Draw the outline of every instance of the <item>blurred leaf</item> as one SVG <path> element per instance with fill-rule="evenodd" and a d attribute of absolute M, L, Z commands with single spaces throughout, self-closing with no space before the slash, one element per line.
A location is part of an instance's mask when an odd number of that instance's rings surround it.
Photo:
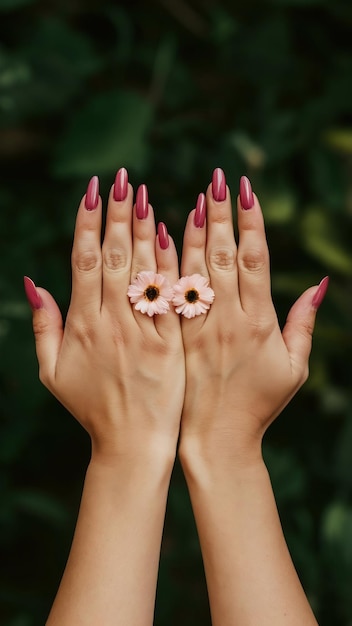
<path fill-rule="evenodd" d="M 352 254 L 345 250 L 342 243 L 337 236 L 336 230 L 325 212 L 317 207 L 312 207 L 306 211 L 301 224 L 302 242 L 306 249 L 326 266 L 334 270 L 342 273 L 348 276 L 352 276 Z"/>
<path fill-rule="evenodd" d="M 323 534 L 326 539 L 331 542 L 339 541 L 343 532 L 344 527 L 347 519 L 348 519 L 348 512 L 345 506 L 341 503 L 333 503 L 328 509 L 325 514 L 322 527 Z"/>
<path fill-rule="evenodd" d="M 265 163 L 266 157 L 264 150 L 258 145 L 253 141 L 251 140 L 249 136 L 244 133 L 240 131 L 236 131 L 228 137 L 229 142 L 236 150 L 243 159 L 248 166 L 255 169 L 259 169 L 263 167 Z"/>
<path fill-rule="evenodd" d="M 263 201 L 265 222 L 268 224 L 284 224 L 291 221 L 295 213 L 295 199 L 291 193 L 288 191 L 275 194 L 273 193 L 264 198 Z"/>
<path fill-rule="evenodd" d="M 42 116 L 44 111 L 57 111 L 77 93 L 86 77 L 99 68 L 100 61 L 88 38 L 58 17 L 46 17 L 39 17 L 25 42 L 9 62 L 6 97 L 12 104 L 8 112 L 11 120 L 19 117 L 38 114 Z"/>
<path fill-rule="evenodd" d="M 86 106 L 74 116 L 67 131 L 59 145 L 54 166 L 55 172 L 60 176 L 79 176 L 86 177 L 91 176 L 94 172 L 103 173 L 111 173 L 121 166 L 130 167 L 142 172 L 146 167 L 148 159 L 149 146 L 147 141 L 153 118 L 153 109 L 150 103 L 144 98 L 136 93 L 123 91 L 102 94 L 91 99 Z"/>
<path fill-rule="evenodd" d="M 337 150 L 348 154 L 352 154 L 352 129 L 348 128 L 343 129 L 337 129 L 328 131 L 325 135 L 325 139 L 328 145 Z"/>

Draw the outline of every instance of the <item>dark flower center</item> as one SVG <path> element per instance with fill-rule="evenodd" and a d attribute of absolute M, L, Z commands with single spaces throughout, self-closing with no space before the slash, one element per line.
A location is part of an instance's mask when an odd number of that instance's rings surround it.
<path fill-rule="evenodd" d="M 199 298 L 199 294 L 197 290 L 193 289 L 189 289 L 185 294 L 185 298 L 187 302 L 192 303 L 196 302 Z"/>
<path fill-rule="evenodd" d="M 159 296 L 159 291 L 158 287 L 154 286 L 155 285 L 151 285 L 147 287 L 144 292 L 144 297 L 150 301 L 152 302 L 153 301 Z"/>

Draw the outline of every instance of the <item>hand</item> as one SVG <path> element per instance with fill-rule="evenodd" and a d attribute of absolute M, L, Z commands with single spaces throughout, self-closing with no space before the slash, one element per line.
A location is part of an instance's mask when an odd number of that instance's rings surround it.
<path fill-rule="evenodd" d="M 60 311 L 51 295 L 27 280 L 27 292 L 33 308 L 33 322 L 41 380 L 56 397 L 77 419 L 88 432 L 92 440 L 93 454 L 106 455 L 138 454 L 149 445 L 175 454 L 184 394 L 184 356 L 179 318 L 171 306 L 167 314 L 150 317 L 133 308 L 127 296 L 128 287 L 138 272 L 145 270 L 161 273 L 173 284 L 178 279 L 178 264 L 175 246 L 164 225 L 160 225 L 156 236 L 154 217 L 145 186 L 139 187 L 134 211 L 132 186 L 127 183 L 127 171 L 119 170 L 109 198 L 104 239 L 101 247 L 102 208 L 97 177 L 92 179 L 78 209 L 72 255 L 72 297 L 64 329 Z"/>
<path fill-rule="evenodd" d="M 180 447 L 181 458 L 193 456 L 195 449 L 220 460 L 225 457 L 259 455 L 262 437 L 265 431 L 307 378 L 309 357 L 316 310 L 326 291 L 328 279 L 324 279 L 319 287 L 311 287 L 299 298 L 290 310 L 285 327 L 281 333 L 271 296 L 269 257 L 262 213 L 257 199 L 252 192 L 248 179 L 241 178 L 241 193 L 237 203 L 239 242 L 237 247 L 234 237 L 230 194 L 222 170 L 215 170 L 212 183 L 207 190 L 206 203 L 203 195 L 199 196 L 197 208 L 190 213 L 185 231 L 181 269 L 182 276 L 198 273 L 208 278 L 215 293 L 215 300 L 207 314 L 191 319 L 182 319 L 182 330 L 186 359 L 186 391 L 182 421 Z"/>

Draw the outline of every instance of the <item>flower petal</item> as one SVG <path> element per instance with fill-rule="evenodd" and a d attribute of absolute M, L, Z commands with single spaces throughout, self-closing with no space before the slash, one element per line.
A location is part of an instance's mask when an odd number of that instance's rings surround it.
<path fill-rule="evenodd" d="M 213 289 L 209 285 L 209 279 L 198 274 L 194 274 L 190 276 L 181 277 L 173 287 L 174 293 L 172 300 L 173 305 L 176 307 L 176 312 L 183 314 L 186 318 L 191 318 L 204 313 L 208 310 L 215 297 Z M 198 294 L 198 298 L 193 302 L 188 302 L 186 295 L 190 291 L 196 291 Z"/>
<path fill-rule="evenodd" d="M 131 303 L 135 305 L 135 309 L 151 317 L 155 314 L 165 314 L 169 309 L 169 302 L 171 301 L 173 294 L 172 288 L 168 281 L 163 275 L 155 273 L 151 271 L 143 271 L 138 273 L 133 282 L 129 285 L 127 293 Z M 145 292 L 151 287 L 158 289 L 158 295 L 153 300 L 149 300 Z"/>

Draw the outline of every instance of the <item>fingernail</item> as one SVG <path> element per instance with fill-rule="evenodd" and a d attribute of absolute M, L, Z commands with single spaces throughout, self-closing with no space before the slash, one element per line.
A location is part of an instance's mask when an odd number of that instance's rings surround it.
<path fill-rule="evenodd" d="M 329 282 L 329 278 L 330 277 L 326 276 L 321 281 L 316 292 L 315 293 L 312 300 L 312 307 L 316 309 L 317 310 L 320 306 L 326 294 L 328 288 Z"/>
<path fill-rule="evenodd" d="M 213 173 L 212 182 L 212 193 L 214 200 L 219 202 L 226 200 L 226 181 L 224 173 L 221 168 L 216 168 Z"/>
<path fill-rule="evenodd" d="M 37 310 L 43 308 L 42 300 L 36 288 L 35 284 L 29 277 L 25 276 L 24 279 L 24 286 L 27 299 L 32 309 Z"/>
<path fill-rule="evenodd" d="M 126 199 L 128 188 L 128 174 L 126 168 L 120 168 L 117 173 L 115 179 L 114 185 L 113 196 L 115 201 L 123 201 Z"/>
<path fill-rule="evenodd" d="M 200 193 L 198 196 L 194 216 L 194 224 L 197 228 L 201 228 L 204 226 L 206 215 L 206 201 L 204 193 Z"/>
<path fill-rule="evenodd" d="M 96 209 L 99 199 L 99 181 L 98 176 L 93 176 L 90 180 L 87 189 L 85 201 L 85 208 L 89 211 Z"/>
<path fill-rule="evenodd" d="M 166 225 L 162 222 L 161 221 L 158 225 L 158 230 L 157 228 L 160 248 L 164 250 L 168 248 L 169 246 L 169 238 Z"/>
<path fill-rule="evenodd" d="M 240 201 L 241 205 L 244 210 L 248 210 L 252 208 L 254 204 L 254 198 L 250 181 L 246 176 L 242 176 L 240 180 Z"/>
<path fill-rule="evenodd" d="M 138 187 L 136 198 L 136 215 L 138 219 L 145 219 L 148 215 L 148 192 L 147 187 L 144 183 Z"/>

